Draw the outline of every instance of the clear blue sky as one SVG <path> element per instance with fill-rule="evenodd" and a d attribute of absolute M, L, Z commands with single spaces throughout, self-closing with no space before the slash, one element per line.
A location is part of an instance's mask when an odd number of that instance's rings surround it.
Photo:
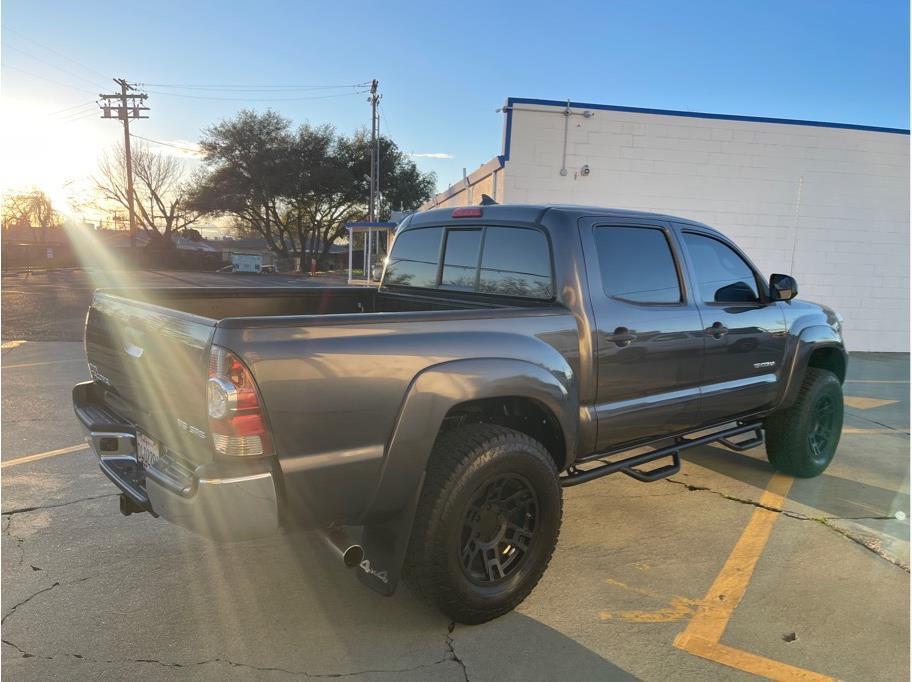
<path fill-rule="evenodd" d="M 452 155 L 451 159 L 416 158 L 422 168 L 438 172 L 440 188 L 459 178 L 463 165 L 471 170 L 500 152 L 502 116 L 494 112 L 507 96 L 565 99 L 622 105 L 847 122 L 909 128 L 909 3 L 899 0 L 858 1 L 782 0 L 675 1 L 499 2 L 206 2 L 199 0 L 132 2 L 6 0 L 2 6 L 3 100 L 34 101 L 42 114 L 90 101 L 109 75 L 152 84 L 348 84 L 379 78 L 385 129 L 405 151 Z M 250 102 L 185 98 L 152 93 L 150 120 L 137 123 L 134 132 L 161 140 L 198 140 L 200 129 L 247 106 L 260 109 L 270 106 L 296 121 L 331 122 L 346 133 L 369 122 L 369 107 L 363 95 L 298 101 Z M 96 134 L 116 139 L 118 125 L 90 118 L 67 122 L 69 132 L 91 125 Z M 318 93 L 263 94 L 185 91 L 196 96 L 241 97 L 286 97 Z M 40 80 L 17 69 L 75 86 L 78 90 Z M 94 167 L 94 158 L 86 158 L 87 173 Z M 28 38 L 57 51 L 44 50 Z"/>

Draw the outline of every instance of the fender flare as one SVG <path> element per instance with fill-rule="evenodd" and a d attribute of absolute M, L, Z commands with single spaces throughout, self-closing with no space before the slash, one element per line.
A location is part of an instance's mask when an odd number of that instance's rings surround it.
<path fill-rule="evenodd" d="M 366 515 L 381 515 L 400 509 L 419 484 L 445 416 L 453 406 L 471 400 L 515 396 L 535 400 L 552 412 L 561 426 L 566 452 L 571 453 L 575 451 L 578 426 L 578 398 L 571 383 L 572 372 L 568 366 L 563 367 L 564 381 L 559 380 L 555 373 L 541 366 L 524 360 L 497 358 L 483 358 L 451 361 L 431 366 L 417 375 L 407 391 L 387 447 L 375 496 Z"/>
<path fill-rule="evenodd" d="M 802 330 L 798 336 L 792 355 L 782 399 L 777 409 L 787 408 L 796 400 L 813 352 L 822 348 L 834 348 L 844 355 L 847 364 L 848 357 L 842 340 L 838 333 L 830 326 L 822 324 L 810 326 Z"/>
<path fill-rule="evenodd" d="M 500 358 L 483 358 L 451 361 L 429 367 L 417 375 L 407 391 L 388 445 L 375 494 L 363 517 L 364 529 L 362 538 L 365 560 L 359 565 L 358 578 L 362 583 L 384 595 L 392 594 L 398 584 L 409 541 L 430 455 L 445 416 L 453 406 L 467 401 L 486 398 L 520 396 L 538 401 L 553 413 L 561 426 L 568 454 L 574 451 L 577 436 L 578 400 L 572 372 L 564 360 L 551 371 L 528 361 Z"/>

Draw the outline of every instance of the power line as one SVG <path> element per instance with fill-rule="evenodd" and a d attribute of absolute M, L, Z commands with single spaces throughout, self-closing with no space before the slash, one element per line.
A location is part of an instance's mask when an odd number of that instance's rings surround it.
<path fill-rule="evenodd" d="M 94 107 L 96 103 L 95 101 L 86 102 L 50 112 L 46 115 L 53 116 L 63 114 L 72 110 L 87 107 Z"/>
<path fill-rule="evenodd" d="M 393 136 L 390 125 L 389 126 L 388 116 L 385 111 L 381 104 L 378 101 L 378 108 L 383 121 L 383 123 L 391 140 L 394 140 Z"/>
<path fill-rule="evenodd" d="M 156 83 L 142 83 L 143 86 L 160 87 L 175 89 L 184 89 L 210 91 L 227 91 L 248 92 L 298 90 L 340 89 L 351 88 L 364 88 L 370 85 L 370 81 L 356 84 L 332 85 L 280 84 L 180 84 Z"/>
<path fill-rule="evenodd" d="M 72 89 L 87 94 L 95 95 L 98 94 L 80 87 L 74 86 L 68 83 L 43 76 L 29 71 L 8 63 L 1 63 L 0 68 L 7 68 L 16 70 L 29 76 L 43 80 L 54 84 Z"/>
<path fill-rule="evenodd" d="M 35 55 L 14 45 L 7 44 L 6 47 L 22 54 L 29 58 L 58 70 L 72 77 L 80 80 L 96 87 L 99 87 L 97 81 L 86 78 L 74 72 Z"/>
<path fill-rule="evenodd" d="M 64 58 L 70 63 L 81 67 L 85 70 L 93 73 L 100 78 L 107 80 L 108 76 L 103 74 L 98 71 L 55 49 L 47 46 L 41 43 L 13 28 L 4 22 L 2 29 L 7 30 L 19 37 L 34 44 L 39 47 Z"/>
<path fill-rule="evenodd" d="M 142 140 L 156 144 L 165 146 L 197 154 L 199 154 L 200 150 L 174 144 L 137 135 L 131 133 L 130 136 L 133 138 Z"/>
<path fill-rule="evenodd" d="M 96 118 L 96 114 L 95 111 L 91 111 L 79 115 L 75 117 L 67 119 L 62 119 L 58 121 L 55 121 L 55 123 L 66 124 L 73 123 L 78 121 L 92 119 Z"/>
<path fill-rule="evenodd" d="M 367 90 L 318 96 L 312 96 L 265 98 L 231 97 L 218 97 L 169 92 L 154 90 L 147 90 L 147 92 L 160 95 L 184 98 L 207 100 L 255 102 L 257 101 L 266 102 L 293 101 L 327 99 L 331 98 L 352 96 L 367 93 Z"/>

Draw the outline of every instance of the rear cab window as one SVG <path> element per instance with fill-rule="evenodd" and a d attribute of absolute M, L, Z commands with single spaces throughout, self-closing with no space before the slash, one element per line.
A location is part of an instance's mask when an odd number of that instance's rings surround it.
<path fill-rule="evenodd" d="M 604 292 L 608 297 L 639 304 L 679 304 L 682 300 L 682 291 L 678 271 L 667 236 L 662 229 L 649 227 L 600 226 L 595 229 L 595 241 Z"/>
<path fill-rule="evenodd" d="M 460 225 L 443 227 L 420 227 L 404 231 L 395 238 L 384 278 L 384 285 L 469 292 L 500 296 L 547 300 L 554 299 L 554 291 L 550 244 L 543 231 L 533 228 L 506 226 Z"/>

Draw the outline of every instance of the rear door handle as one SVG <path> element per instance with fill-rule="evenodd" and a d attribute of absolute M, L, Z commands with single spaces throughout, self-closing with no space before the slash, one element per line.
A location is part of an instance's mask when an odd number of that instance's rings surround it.
<path fill-rule="evenodd" d="M 624 347 L 637 339 L 636 335 L 630 332 L 629 328 L 623 327 L 617 327 L 612 335 L 608 335 L 607 339 L 614 342 L 619 347 Z"/>
<path fill-rule="evenodd" d="M 706 333 L 714 338 L 718 339 L 728 333 L 728 328 L 720 322 L 716 320 L 712 326 L 705 329 L 705 333 Z"/>

